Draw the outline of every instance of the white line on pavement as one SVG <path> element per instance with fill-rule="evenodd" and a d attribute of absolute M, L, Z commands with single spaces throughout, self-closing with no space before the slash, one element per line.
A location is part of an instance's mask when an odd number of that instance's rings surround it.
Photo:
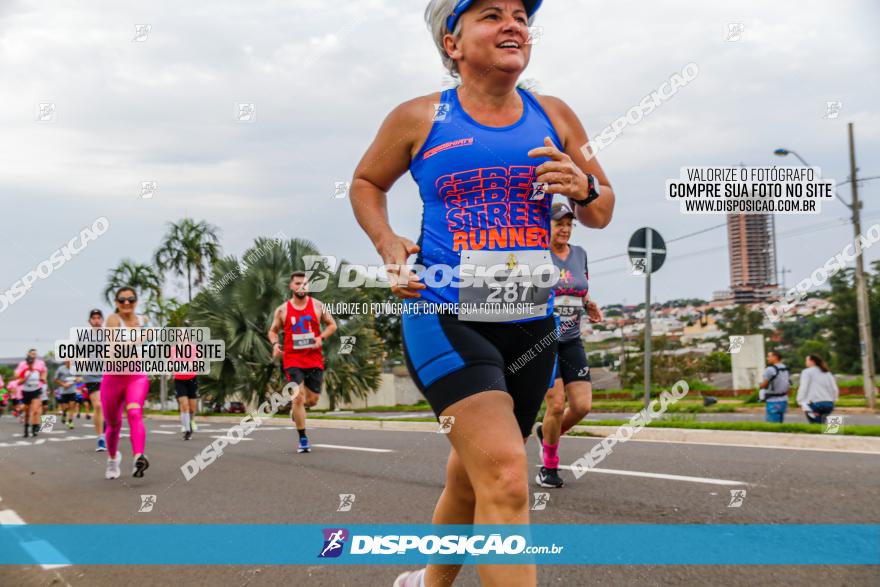
<path fill-rule="evenodd" d="M 226 439 L 230 441 L 230 442 L 234 439 L 227 435 L 213 435 L 210 437 L 217 439 Z M 245 437 L 241 437 L 238 441 L 252 441 L 253 439 Z"/>
<path fill-rule="evenodd" d="M 165 428 L 181 428 L 181 424 L 162 424 L 158 427 Z M 198 428 L 201 429 L 206 429 L 210 428 L 210 424 L 197 424 Z"/>
<path fill-rule="evenodd" d="M 154 434 L 161 434 L 170 435 L 174 435 L 176 434 L 175 432 L 165 431 L 155 430 L 150 431 Z"/>
<path fill-rule="evenodd" d="M 5 510 L 0 510 L 0 525 L 23 525 L 25 524 L 24 520 L 17 515 L 17 513 L 12 510 L 7 509 Z"/>
<path fill-rule="evenodd" d="M 65 558 L 49 543 L 44 541 L 34 541 L 30 542 L 20 542 L 21 546 L 28 552 L 32 554 L 37 553 L 44 555 L 48 552 L 61 558 Z M 26 525 L 26 523 L 17 513 L 12 510 L 0 510 L 0 525 Z M 46 570 L 60 568 L 70 566 L 69 564 L 42 564 L 41 567 Z"/>
<path fill-rule="evenodd" d="M 596 473 L 650 478 L 677 481 L 698 483 L 728 486 L 747 485 L 749 484 L 739 481 L 677 475 L 634 471 L 598 468 L 589 468 L 586 473 Z M 572 469 L 572 467 L 567 465 L 559 465 L 559 469 Z"/>
<path fill-rule="evenodd" d="M 387 449 L 381 449 L 358 447 L 340 445 L 322 444 L 313 444 L 312 447 L 331 448 L 346 450 L 361 451 L 367 452 L 386 453 L 394 452 L 393 450 Z"/>

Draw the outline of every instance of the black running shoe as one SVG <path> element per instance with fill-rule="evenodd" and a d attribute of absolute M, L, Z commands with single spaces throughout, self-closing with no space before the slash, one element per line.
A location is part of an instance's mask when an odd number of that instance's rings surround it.
<path fill-rule="evenodd" d="M 558 474 L 558 469 L 551 469 L 542 466 L 539 473 L 535 479 L 536 483 L 541 487 L 550 488 L 560 488 L 565 484 Z"/>
<path fill-rule="evenodd" d="M 28 438 L 29 436 L 29 430 L 27 426 L 24 429 L 23 438 Z"/>
<path fill-rule="evenodd" d="M 186 440 L 190 440 L 192 436 L 192 432 L 190 431 L 185 431 L 184 434 L 183 439 Z"/>
<path fill-rule="evenodd" d="M 149 463 L 145 455 L 141 454 L 137 458 L 134 463 L 134 467 L 133 471 L 132 476 L 136 478 L 140 478 L 144 476 L 144 471 L 149 468 Z"/>

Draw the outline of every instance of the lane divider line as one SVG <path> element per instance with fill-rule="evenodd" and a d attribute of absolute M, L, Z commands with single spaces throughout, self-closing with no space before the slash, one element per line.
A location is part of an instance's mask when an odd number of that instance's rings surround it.
<path fill-rule="evenodd" d="M 746 486 L 749 484 L 739 481 L 720 479 L 679 475 L 645 472 L 624 470 L 597 468 L 591 468 L 587 470 L 587 474 L 594 473 L 640 477 L 676 481 L 728 486 Z M 568 465 L 559 465 L 559 469 L 573 469 Z"/>
<path fill-rule="evenodd" d="M 382 449 L 359 447 L 341 445 L 323 444 L 313 444 L 312 447 L 329 448 L 347 450 L 368 452 L 383 453 L 388 453 L 395 452 L 394 450 L 386 449 Z"/>

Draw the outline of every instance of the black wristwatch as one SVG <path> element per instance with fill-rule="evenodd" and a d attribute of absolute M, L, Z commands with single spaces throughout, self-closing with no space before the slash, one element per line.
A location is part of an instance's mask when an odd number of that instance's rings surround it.
<path fill-rule="evenodd" d="M 588 197 L 583 200 L 570 200 L 579 206 L 584 207 L 596 200 L 600 195 L 601 186 L 597 177 L 591 174 L 587 174 L 588 192 Z"/>

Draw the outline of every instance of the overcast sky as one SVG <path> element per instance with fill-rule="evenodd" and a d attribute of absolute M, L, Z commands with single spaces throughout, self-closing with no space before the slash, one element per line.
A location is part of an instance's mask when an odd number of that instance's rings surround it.
<path fill-rule="evenodd" d="M 426 1 L 392 0 L 249 2 L 45 2 L 1 0 L 0 5 L 0 195 L 0 291 L 4 291 L 99 216 L 110 220 L 108 232 L 0 314 L 0 356 L 20 355 L 32 344 L 44 352 L 72 326 L 84 324 L 89 307 L 107 307 L 100 296 L 109 270 L 125 257 L 147 263 L 170 221 L 189 215 L 219 226 L 224 253 L 239 254 L 257 237 L 284 233 L 314 241 L 322 252 L 366 264 L 379 259 L 355 222 L 347 199 L 333 199 L 334 182 L 347 181 L 383 117 L 399 102 L 440 89 L 445 73 L 421 17 Z M 561 97 L 573 108 L 590 134 L 596 134 L 689 62 L 699 64 L 699 77 L 598 155 L 619 197 L 613 221 L 602 232 L 579 227 L 572 238 L 595 260 L 623 252 L 631 232 L 648 224 L 670 239 L 725 222 L 723 216 L 684 216 L 663 197 L 664 182 L 686 165 L 797 165 L 795 159 L 773 157 L 773 148 L 787 146 L 840 182 L 848 177 L 847 122 L 855 122 L 858 162 L 863 176 L 880 175 L 880 45 L 876 32 L 880 17 L 876 1 L 600 2 L 596 0 L 546 0 L 534 24 L 544 29 L 524 77 L 536 79 L 543 93 Z M 654 300 L 709 296 L 730 284 L 725 229 L 670 244 L 667 264 L 654 278 Z M 841 249 L 851 234 L 843 204 L 831 201 L 818 216 L 779 216 L 777 225 L 780 265 L 792 270 L 785 278 L 791 286 Z M 591 265 L 593 297 L 602 303 L 643 301 L 643 279 L 629 275 L 624 257 Z M 389 206 L 394 230 L 416 240 L 422 207 L 414 183 L 407 175 L 391 191 Z M 864 226 L 880 222 L 880 181 L 863 184 Z M 236 121 L 237 103 L 255 103 L 254 123 Z M 55 104 L 54 123 L 35 120 L 40 103 Z M 140 198 L 142 181 L 158 182 L 154 198 Z M 843 102 L 837 119 L 826 117 L 827 101 Z M 741 40 L 728 40 L 730 23 L 742 23 Z M 866 253 L 867 261 L 880 258 L 880 244 Z M 149 25 L 149 34 L 137 36 L 135 24 Z"/>

